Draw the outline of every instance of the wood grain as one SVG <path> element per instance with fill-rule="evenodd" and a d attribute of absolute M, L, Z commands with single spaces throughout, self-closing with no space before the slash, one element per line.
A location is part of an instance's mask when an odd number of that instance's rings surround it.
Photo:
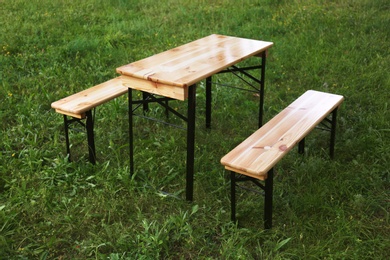
<path fill-rule="evenodd" d="M 123 85 L 122 76 L 121 76 L 108 81 L 87 89 L 77 93 L 64 98 L 52 103 L 51 106 L 53 108 L 59 113 L 67 115 L 78 118 L 85 118 L 85 112 L 99 105 L 126 93 L 127 93 L 128 89 L 127 87 Z"/>
<path fill-rule="evenodd" d="M 274 43 L 249 39 L 220 35 L 214 34 L 155 55 L 120 67 L 116 69 L 117 73 L 136 79 L 139 84 L 131 84 L 132 88 L 151 92 L 152 93 L 158 92 L 159 85 L 164 87 L 171 86 L 184 88 L 185 94 L 179 96 L 186 98 L 187 88 L 192 85 L 249 57 L 256 56 L 271 47 Z M 176 88 L 174 94 L 170 93 L 168 88 L 161 93 L 170 97 L 177 95 L 178 89 Z M 150 88 L 154 86 L 154 90 Z M 146 82 L 141 83 L 142 80 Z"/>
<path fill-rule="evenodd" d="M 341 104 L 344 99 L 343 96 L 316 91 L 310 89 L 291 104 L 240 144 L 221 159 L 221 163 L 228 170 L 232 170 L 239 173 L 262 180 L 267 177 L 267 172 L 300 141 L 329 114 L 337 107 Z"/>

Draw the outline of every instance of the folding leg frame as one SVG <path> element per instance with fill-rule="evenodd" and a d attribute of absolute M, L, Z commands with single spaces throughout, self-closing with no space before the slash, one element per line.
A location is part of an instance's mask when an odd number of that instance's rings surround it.
<path fill-rule="evenodd" d="M 261 65 L 241 68 L 234 66 L 228 68 L 218 73 L 218 74 L 225 73 L 231 73 L 240 79 L 250 87 L 250 89 L 247 89 L 230 86 L 230 87 L 238 89 L 255 93 L 259 96 L 259 106 L 258 125 L 259 129 L 263 124 L 264 104 L 265 80 L 266 54 L 266 50 L 260 54 L 261 58 Z M 206 128 L 211 128 L 211 114 L 212 106 L 211 108 L 212 96 L 212 76 L 206 78 Z M 260 77 L 258 78 L 252 75 L 247 71 L 256 70 L 260 69 Z M 248 81 L 248 79 L 257 84 L 255 85 Z"/>
<path fill-rule="evenodd" d="M 330 158 L 334 160 L 334 150 L 335 144 L 336 130 L 337 116 L 337 112 L 338 108 L 335 108 L 331 113 L 331 118 L 326 118 L 320 123 L 322 127 L 316 127 L 322 130 L 329 131 L 330 131 L 330 143 L 329 148 Z M 299 142 L 298 147 L 298 152 L 301 154 L 305 153 L 304 152 L 305 142 L 305 138 Z"/>
<path fill-rule="evenodd" d="M 78 123 L 82 125 L 86 130 L 88 146 L 89 156 L 89 160 L 92 164 L 96 164 L 96 155 L 94 139 L 94 132 L 93 130 L 94 126 L 94 122 L 91 110 L 86 112 L 86 117 L 85 115 L 86 122 L 85 124 L 81 121 L 85 118 L 80 118 L 82 119 L 72 117 L 70 120 L 67 115 L 64 115 L 64 125 L 65 131 L 66 145 L 66 149 L 68 156 L 70 162 L 71 159 L 70 144 L 69 137 L 69 133 L 70 125 L 74 123 Z"/>
<path fill-rule="evenodd" d="M 256 186 L 260 187 L 264 192 L 264 229 L 268 229 L 272 228 L 272 216 L 273 204 L 272 206 L 273 200 L 273 168 L 268 173 L 267 177 L 264 185 L 258 180 L 254 178 L 237 174 L 233 170 L 230 175 L 231 179 L 231 219 L 234 223 L 236 220 L 236 183 L 238 182 L 249 181 L 253 182 Z"/>

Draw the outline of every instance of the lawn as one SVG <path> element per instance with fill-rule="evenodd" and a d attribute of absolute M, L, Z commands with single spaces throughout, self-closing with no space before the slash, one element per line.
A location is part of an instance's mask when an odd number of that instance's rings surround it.
<path fill-rule="evenodd" d="M 390 3 L 385 0 L 296 0 L 292 1 L 278 0 L 170 0 L 162 1 L 142 0 L 78 0 L 72 1 L 0 0 L 0 214 L 0 259 L 389 259 L 390 255 L 390 117 L 389 109 L 390 93 Z M 214 33 L 275 42 L 267 58 L 265 109 L 265 121 L 269 119 L 307 90 L 311 89 L 343 95 L 346 99 L 339 111 L 335 159 L 330 161 L 327 150 L 328 134 L 316 130 L 307 137 L 304 157 L 293 151 L 277 165 L 274 183 L 274 226 L 272 230 L 263 231 L 262 214 L 263 199 L 259 194 L 240 189 L 238 196 L 238 223 L 230 223 L 229 176 L 219 162 L 221 157 L 257 128 L 257 96 L 218 85 L 213 90 L 213 124 L 210 132 L 204 128 L 205 82 L 198 84 L 194 202 L 185 201 L 185 131 L 137 118 L 135 124 L 135 174 L 129 177 L 127 103 L 126 94 L 96 109 L 96 135 L 97 165 L 91 165 L 88 160 L 84 134 L 75 132 L 71 134 L 73 162 L 67 160 L 62 116 L 51 109 L 50 104 L 59 99 L 115 77 L 117 67 Z M 240 81 L 228 75 L 221 75 L 214 79 L 239 86 Z M 152 105 L 150 114 L 164 117 L 164 110 Z M 171 102 L 178 110 L 183 109 L 183 102 Z"/>

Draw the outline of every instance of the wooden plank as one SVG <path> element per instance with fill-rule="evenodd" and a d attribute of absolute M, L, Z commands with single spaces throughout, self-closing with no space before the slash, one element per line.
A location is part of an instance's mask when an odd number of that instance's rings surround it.
<path fill-rule="evenodd" d="M 230 166 L 225 166 L 225 168 L 226 170 L 231 171 L 248 176 L 254 178 L 258 179 L 263 181 L 267 179 L 268 175 L 268 173 L 262 174 L 263 175 L 249 173 L 249 172 L 235 168 L 229 167 Z"/>
<path fill-rule="evenodd" d="M 123 94 L 127 93 L 128 88 L 124 86 L 122 80 L 122 76 L 121 76 L 108 81 L 95 86 L 72 95 L 52 103 L 51 106 L 53 108 L 59 113 L 70 115 L 79 118 L 86 112 L 97 106 Z"/>
<path fill-rule="evenodd" d="M 268 122 L 221 159 L 221 163 L 228 169 L 236 171 L 243 174 L 260 179 L 264 179 L 268 171 L 316 126 L 329 114 L 337 107 L 341 104 L 344 98 L 338 95 L 309 90 L 296 100 L 289 106 Z"/>
<path fill-rule="evenodd" d="M 117 68 L 117 73 L 166 85 L 171 85 L 181 87 L 187 87 L 249 57 L 254 56 L 270 48 L 274 43 L 214 34 L 203 38 L 178 47 L 127 65 Z"/>
<path fill-rule="evenodd" d="M 84 119 L 86 116 L 86 114 L 85 113 L 77 114 L 72 113 L 67 111 L 63 111 L 59 109 L 56 109 L 56 112 L 62 114 L 70 116 L 76 118 L 80 119 Z"/>
<path fill-rule="evenodd" d="M 122 76 L 123 86 L 130 88 L 139 90 L 144 91 L 149 93 L 163 96 L 172 98 L 183 101 L 187 98 L 188 94 L 188 87 L 181 87 L 168 85 L 137 78 L 126 76 Z"/>

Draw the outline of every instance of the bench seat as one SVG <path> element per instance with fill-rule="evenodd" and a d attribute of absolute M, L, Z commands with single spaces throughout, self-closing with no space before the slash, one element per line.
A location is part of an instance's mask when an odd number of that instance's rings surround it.
<path fill-rule="evenodd" d="M 306 136 L 309 133 L 330 114 L 333 113 L 330 129 L 331 133 L 331 142 L 330 149 L 331 157 L 333 157 L 336 120 L 336 115 L 337 109 L 344 100 L 343 96 L 311 90 L 309 90 L 301 96 L 254 133 L 227 154 L 221 158 L 221 164 L 224 165 L 226 170 L 248 177 L 252 180 L 266 181 L 265 186 L 260 185 L 265 191 L 270 197 L 265 199 L 267 203 L 271 203 L 271 209 L 265 209 L 265 211 L 271 210 L 272 217 L 272 176 L 269 176 L 272 172 L 273 167 L 298 143 L 302 144 Z M 266 228 L 270 228 L 271 219 L 270 215 L 265 216 Z M 233 200 L 235 195 L 233 195 L 236 178 L 232 176 L 232 194 Z M 235 220 L 235 205 L 232 201 L 232 220 Z M 267 184 L 267 179 L 271 177 L 271 180 Z M 267 193 L 267 189 L 271 189 L 270 194 Z M 271 214 L 269 212 L 264 214 Z"/>
<path fill-rule="evenodd" d="M 122 76 L 120 76 L 95 86 L 61 99 L 52 103 L 51 106 L 56 112 L 64 115 L 66 146 L 67 152 L 70 161 L 69 125 L 75 122 L 85 125 L 81 121 L 82 119 L 86 119 L 85 129 L 86 127 L 89 153 L 89 161 L 95 165 L 96 159 L 93 126 L 94 124 L 91 110 L 100 105 L 128 92 L 128 88 L 122 82 Z M 68 115 L 73 119 L 67 119 Z"/>
<path fill-rule="evenodd" d="M 121 76 L 110 80 L 95 86 L 79 92 L 54 102 L 50 105 L 59 113 L 81 119 L 86 117 L 86 112 L 96 107 L 128 92 L 128 88 L 123 85 L 122 82 Z"/>

